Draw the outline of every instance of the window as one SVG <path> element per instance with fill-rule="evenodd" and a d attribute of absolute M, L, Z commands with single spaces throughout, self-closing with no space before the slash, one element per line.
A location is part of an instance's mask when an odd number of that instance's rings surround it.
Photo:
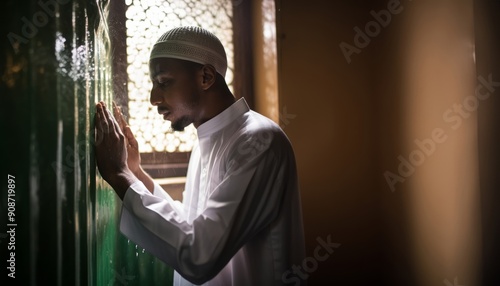
<path fill-rule="evenodd" d="M 233 10 L 235 2 L 224 0 L 115 0 L 110 2 L 109 27 L 112 35 L 111 42 L 113 53 L 113 74 L 115 101 L 121 106 L 131 128 L 138 141 L 141 154 L 142 166 L 157 182 L 165 188 L 174 199 L 181 199 L 190 153 L 197 138 L 194 126 L 190 125 L 183 132 L 171 131 L 169 122 L 163 120 L 149 101 L 151 84 L 149 76 L 148 64 L 150 51 L 157 39 L 167 30 L 180 26 L 201 26 L 209 30 L 218 36 L 225 48 L 228 60 L 228 69 L 225 77 L 229 87 L 233 91 L 234 54 L 233 49 Z"/>
<path fill-rule="evenodd" d="M 226 82 L 236 98 L 245 97 L 250 107 L 254 109 L 254 68 L 252 30 L 252 2 L 239 0 L 114 0 L 109 2 L 109 24 L 111 48 L 112 52 L 113 88 L 117 104 L 122 107 L 123 112 L 137 139 L 140 147 L 142 166 L 174 199 L 180 199 L 184 186 L 190 153 L 197 138 L 194 126 L 189 126 L 182 132 L 170 131 L 170 122 L 163 120 L 149 102 L 151 83 L 149 77 L 148 63 L 150 51 L 155 42 L 163 33 L 172 28 L 185 25 L 201 26 L 211 31 L 218 36 L 226 50 L 228 65 L 226 76 Z"/>
<path fill-rule="evenodd" d="M 164 152 L 190 152 L 196 139 L 195 129 L 191 124 L 183 132 L 171 131 L 169 122 L 164 120 L 157 114 L 155 109 L 149 102 L 149 95 L 151 84 L 149 77 L 148 62 L 151 48 L 159 37 L 169 29 L 180 26 L 202 26 L 217 35 L 226 49 L 228 60 L 228 70 L 226 76 L 227 83 L 232 89 L 233 67 L 233 50 L 232 39 L 233 35 L 232 22 L 232 2 L 225 0 L 139 0 L 127 0 L 126 22 L 127 56 L 129 123 L 138 141 L 141 153 Z"/>

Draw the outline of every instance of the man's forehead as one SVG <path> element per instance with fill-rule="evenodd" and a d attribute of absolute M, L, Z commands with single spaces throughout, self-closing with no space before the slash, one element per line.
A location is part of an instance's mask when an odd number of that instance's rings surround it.
<path fill-rule="evenodd" d="M 176 59 L 162 58 L 157 58 L 151 60 L 149 65 L 151 78 L 153 78 L 160 73 L 166 73 L 175 71 L 177 65 L 178 65 L 177 61 L 174 60 Z"/>

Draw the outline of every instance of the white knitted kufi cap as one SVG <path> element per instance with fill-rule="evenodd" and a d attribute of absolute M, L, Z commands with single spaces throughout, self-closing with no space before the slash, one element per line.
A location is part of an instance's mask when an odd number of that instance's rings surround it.
<path fill-rule="evenodd" d="M 171 58 L 185 60 L 201 64 L 209 64 L 215 67 L 216 71 L 224 77 L 227 69 L 227 60 L 225 51 L 223 46 L 219 39 L 212 33 L 200 27 L 189 26 L 187 27 L 181 27 L 172 29 L 163 34 L 158 40 L 151 51 L 150 60 L 157 58 Z"/>

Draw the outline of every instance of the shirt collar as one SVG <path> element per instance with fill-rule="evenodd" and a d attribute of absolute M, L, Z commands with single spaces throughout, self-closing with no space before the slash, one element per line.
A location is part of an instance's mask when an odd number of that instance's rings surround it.
<path fill-rule="evenodd" d="M 197 129 L 198 138 L 208 136 L 220 130 L 225 127 L 229 124 L 233 122 L 237 118 L 250 110 L 249 106 L 244 98 L 241 98 L 234 103 L 223 111 L 214 117 L 200 125 Z"/>

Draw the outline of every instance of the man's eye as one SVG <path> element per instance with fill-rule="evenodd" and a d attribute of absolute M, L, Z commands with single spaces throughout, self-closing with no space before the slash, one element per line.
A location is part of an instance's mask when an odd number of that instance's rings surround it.
<path fill-rule="evenodd" d="M 169 80 L 164 80 L 166 81 L 158 81 L 158 84 L 163 87 L 167 86 L 171 83 L 170 82 Z"/>
<path fill-rule="evenodd" d="M 154 80 L 153 83 L 153 88 L 156 87 L 166 87 L 169 83 L 169 81 L 160 81 Z"/>

